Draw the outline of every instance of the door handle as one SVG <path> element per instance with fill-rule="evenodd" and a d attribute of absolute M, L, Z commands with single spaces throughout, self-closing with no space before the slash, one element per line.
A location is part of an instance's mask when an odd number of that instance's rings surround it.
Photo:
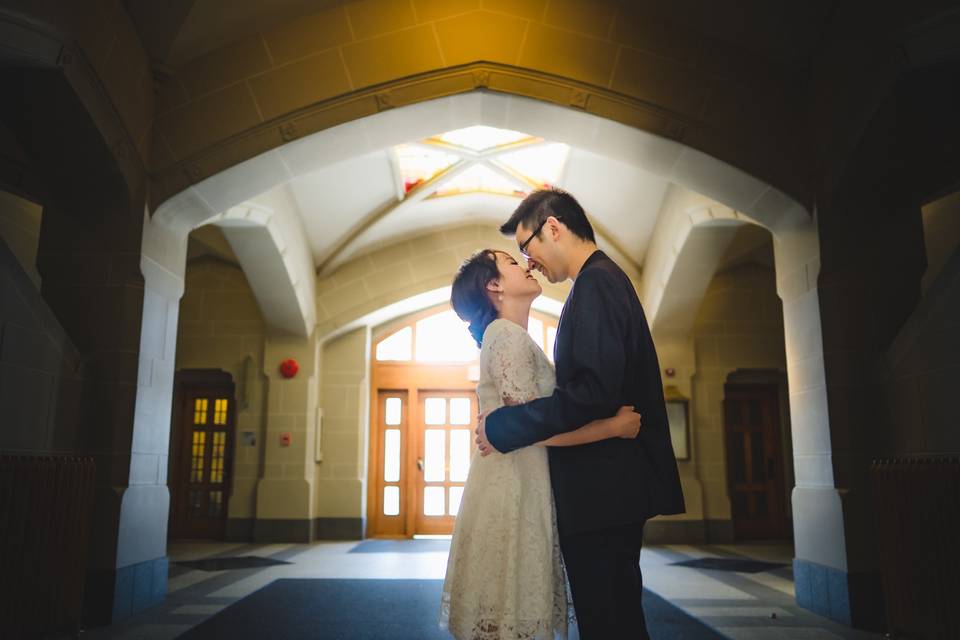
<path fill-rule="evenodd" d="M 422 458 L 418 458 L 417 460 L 417 464 L 418 470 L 422 472 L 424 469 L 423 459 Z"/>

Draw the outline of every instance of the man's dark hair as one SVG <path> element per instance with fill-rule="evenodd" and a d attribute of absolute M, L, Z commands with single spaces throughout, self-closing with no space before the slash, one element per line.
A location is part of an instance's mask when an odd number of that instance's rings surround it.
<path fill-rule="evenodd" d="M 505 235 L 514 235 L 520 223 L 528 230 L 536 229 L 551 215 L 558 219 L 575 235 L 581 239 L 596 243 L 593 229 L 582 207 L 572 195 L 561 189 L 552 187 L 532 192 L 522 201 L 508 220 L 500 228 L 500 232 Z"/>

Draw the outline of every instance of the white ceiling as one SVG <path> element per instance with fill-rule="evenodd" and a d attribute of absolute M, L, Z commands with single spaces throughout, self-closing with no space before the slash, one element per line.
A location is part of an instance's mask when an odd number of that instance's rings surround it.
<path fill-rule="evenodd" d="M 422 229 L 481 223 L 496 226 L 506 220 L 522 199 L 515 197 L 482 193 L 474 193 L 419 200 L 407 206 L 391 208 L 398 203 L 396 171 L 389 148 L 372 152 L 365 152 L 292 179 L 288 187 L 301 216 L 315 264 L 329 271 L 355 257 L 415 234 Z M 571 148 L 566 167 L 557 185 L 568 190 L 579 200 L 599 228 L 610 234 L 599 238 L 601 246 L 626 254 L 634 264 L 641 265 L 669 182 L 632 165 L 582 149 Z"/>

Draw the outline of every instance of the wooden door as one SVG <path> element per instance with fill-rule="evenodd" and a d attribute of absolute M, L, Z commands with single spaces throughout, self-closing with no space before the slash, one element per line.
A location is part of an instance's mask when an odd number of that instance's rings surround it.
<path fill-rule="evenodd" d="M 234 390 L 232 383 L 216 379 L 221 376 L 209 375 L 214 380 L 203 380 L 204 376 L 199 375 L 191 381 L 189 374 L 182 377 L 178 387 L 177 417 L 172 438 L 170 473 L 171 501 L 170 538 L 223 539 L 232 484 L 232 459 L 235 412 Z"/>
<path fill-rule="evenodd" d="M 472 456 L 475 448 L 474 431 L 476 424 L 477 402 L 475 393 L 456 391 L 436 391 L 418 390 L 418 408 L 416 425 L 417 455 L 415 462 L 415 489 L 412 503 L 414 507 L 414 534 L 452 534 Z"/>
<path fill-rule="evenodd" d="M 371 471 L 371 480 L 377 487 L 374 493 L 374 508 L 371 513 L 371 530 L 382 536 L 403 537 L 406 532 L 406 515 L 409 491 L 407 487 L 411 472 L 405 461 L 409 459 L 408 402 L 407 390 L 379 390 L 377 400 L 377 409 L 373 414 L 376 420 L 376 454 Z"/>
<path fill-rule="evenodd" d="M 780 429 L 778 388 L 773 385 L 737 385 L 727 384 L 725 388 L 724 408 L 727 474 L 735 537 L 741 539 L 784 538 L 790 535 L 787 516 Z"/>

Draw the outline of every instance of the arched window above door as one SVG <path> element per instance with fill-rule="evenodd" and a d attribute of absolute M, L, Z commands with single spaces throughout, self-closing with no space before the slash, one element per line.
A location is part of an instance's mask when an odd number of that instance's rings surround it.
<path fill-rule="evenodd" d="M 375 361 L 382 362 L 430 364 L 435 363 L 472 363 L 479 359 L 479 351 L 465 323 L 457 317 L 454 311 L 446 306 L 420 316 L 405 326 L 390 333 L 375 344 Z M 556 318 L 535 311 L 529 317 L 528 332 L 538 346 L 545 351 L 552 362 L 557 325 Z"/>

